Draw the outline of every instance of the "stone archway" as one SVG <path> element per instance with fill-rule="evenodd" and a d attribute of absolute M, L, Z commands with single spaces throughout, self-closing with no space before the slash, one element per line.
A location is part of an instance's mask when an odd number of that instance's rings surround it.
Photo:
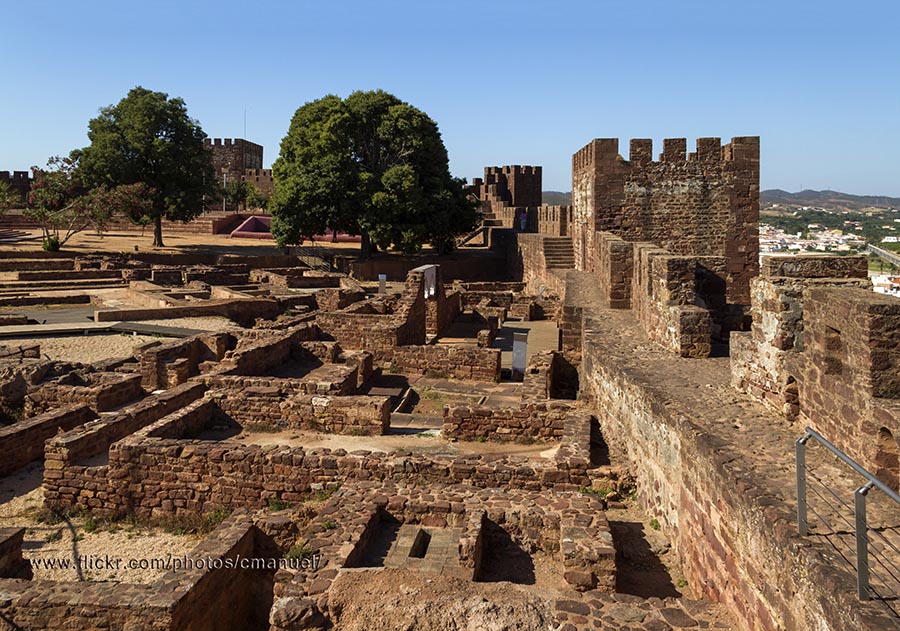
<path fill-rule="evenodd" d="M 881 427 L 878 432 L 877 441 L 877 449 L 874 461 L 875 467 L 874 475 L 896 492 L 900 486 L 900 446 L 890 430 L 885 427 Z"/>

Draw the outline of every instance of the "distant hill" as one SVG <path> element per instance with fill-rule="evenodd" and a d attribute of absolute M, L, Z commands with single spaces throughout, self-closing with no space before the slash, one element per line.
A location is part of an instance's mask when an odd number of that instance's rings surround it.
<path fill-rule="evenodd" d="M 778 189 L 763 190 L 760 194 L 761 204 L 765 206 L 775 204 L 794 206 L 813 206 L 831 209 L 857 210 L 868 207 L 891 208 L 900 209 L 900 198 L 895 198 L 884 196 L 860 196 L 828 190 L 821 191 L 809 190 L 792 193 Z"/>
<path fill-rule="evenodd" d="M 571 205 L 571 192 L 547 191 L 542 191 L 542 202 L 546 205 Z"/>

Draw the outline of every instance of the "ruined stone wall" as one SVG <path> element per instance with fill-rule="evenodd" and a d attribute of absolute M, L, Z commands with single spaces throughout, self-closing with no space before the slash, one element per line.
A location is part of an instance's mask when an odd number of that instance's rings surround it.
<path fill-rule="evenodd" d="M 696 153 L 687 154 L 686 139 L 666 139 L 659 161 L 652 160 L 652 140 L 632 140 L 629 161 L 619 157 L 618 139 L 596 139 L 573 155 L 573 196 L 572 235 L 577 269 L 593 271 L 596 231 L 610 232 L 628 241 L 651 242 L 678 255 L 725 257 L 728 303 L 749 305 L 749 280 L 758 274 L 759 166 L 759 137 L 740 137 L 723 146 L 718 138 L 698 138 Z"/>
<path fill-rule="evenodd" d="M 107 466 L 86 467 L 61 461 L 48 495 L 45 478 L 45 494 L 47 505 L 55 508 L 91 510 L 95 515 L 136 515 L 146 517 L 186 515 L 226 508 L 263 508 L 273 497 L 289 502 L 303 502 L 314 488 L 327 488 L 351 480 L 390 480 L 421 484 L 467 484 L 481 488 L 497 487 L 538 490 L 563 485 L 591 486 L 594 481 L 606 489 L 621 490 L 628 479 L 621 470 L 613 467 L 594 467 L 584 463 L 563 469 L 552 463 L 536 462 L 517 457 L 443 456 L 413 456 L 357 451 L 349 454 L 343 450 L 305 450 L 300 447 L 262 447 L 234 442 L 145 438 L 133 437 L 114 444 Z"/>
<path fill-rule="evenodd" d="M 500 349 L 463 347 L 452 345 L 415 345 L 397 347 L 381 353 L 381 360 L 389 369 L 404 373 L 420 374 L 428 376 L 479 381 L 492 381 L 500 379 L 501 355 Z"/>
<path fill-rule="evenodd" d="M 26 413 L 31 417 L 60 407 L 72 405 L 87 405 L 96 412 L 105 412 L 141 398 L 144 394 L 140 375 L 112 373 L 89 373 L 83 377 L 76 373 L 70 374 L 39 386 L 28 393 L 25 402 Z"/>
<path fill-rule="evenodd" d="M 752 324 L 750 332 L 732 332 L 730 342 L 732 382 L 736 388 L 749 394 L 789 420 L 796 420 L 800 412 L 797 378 L 788 364 L 792 358 L 803 351 L 803 298 L 805 290 L 812 287 L 836 286 L 868 288 L 866 257 L 810 256 L 766 256 L 762 258 L 761 275 L 751 281 L 751 302 Z"/>
<path fill-rule="evenodd" d="M 62 407 L 8 426 L 0 427 L 0 453 L 4 454 L 0 462 L 0 476 L 6 476 L 34 461 L 43 458 L 45 441 L 53 437 L 60 431 L 68 431 L 97 417 L 95 413 L 88 404 Z"/>
<path fill-rule="evenodd" d="M 285 429 L 298 429 L 350 435 L 381 435 L 387 433 L 390 423 L 390 401 L 388 397 L 372 396 L 336 396 L 332 394 L 298 394 L 275 387 L 264 388 L 258 387 L 243 390 L 240 397 L 236 397 L 233 392 L 221 391 L 212 391 L 209 396 L 215 401 L 217 407 L 210 413 L 214 416 L 220 416 L 255 431 L 267 428 L 272 430 Z M 181 435 L 169 436 L 178 439 Z"/>
<path fill-rule="evenodd" d="M 224 631 L 237 628 L 252 629 L 268 628 L 268 612 L 272 602 L 273 570 L 241 569 L 239 559 L 277 559 L 280 555 L 274 543 L 252 523 L 248 515 L 236 515 L 226 520 L 190 553 L 191 558 L 204 560 L 203 566 L 165 573 L 157 582 L 145 585 L 85 581 L 75 582 L 40 581 L 1 579 L 0 588 L 5 597 L 0 603 L 0 620 L 21 631 L 62 631 L 66 629 L 127 629 L 131 631 Z"/>
<path fill-rule="evenodd" d="M 879 294 L 859 288 L 826 288 L 812 287 L 804 293 L 803 353 L 798 363 L 799 404 L 802 421 L 816 429 L 853 459 L 894 489 L 900 488 L 900 468 L 897 439 L 900 434 L 900 301 L 896 297 Z"/>
<path fill-rule="evenodd" d="M 141 385 L 149 391 L 177 386 L 186 381 L 186 376 L 198 375 L 200 363 L 207 361 L 219 361 L 224 358 L 226 351 L 235 348 L 236 338 L 228 333 L 214 333 L 170 342 L 147 349 L 140 356 Z M 182 360 L 182 369 L 174 372 L 170 370 L 171 364 Z"/>
<path fill-rule="evenodd" d="M 567 419 L 572 408 L 572 403 L 565 401 L 540 401 L 523 402 L 519 407 L 501 408 L 482 406 L 445 406 L 441 435 L 447 438 L 468 441 L 483 440 L 505 442 L 552 441 L 562 437 Z"/>
<path fill-rule="evenodd" d="M 635 316 L 653 340 L 683 357 L 708 357 L 711 351 L 713 322 L 710 311 L 698 305 L 699 299 L 697 292 L 697 258 L 674 256 L 669 252 L 651 244 L 634 243 L 632 305 Z"/>

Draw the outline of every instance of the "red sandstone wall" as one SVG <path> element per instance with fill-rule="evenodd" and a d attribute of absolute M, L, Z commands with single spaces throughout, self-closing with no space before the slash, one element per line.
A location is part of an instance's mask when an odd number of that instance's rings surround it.
<path fill-rule="evenodd" d="M 749 305 L 749 280 L 758 274 L 759 169 L 759 137 L 739 137 L 723 147 L 718 138 L 698 138 L 696 153 L 686 154 L 686 139 L 666 139 L 660 161 L 652 161 L 652 143 L 648 140 L 632 140 L 630 161 L 620 159 L 617 139 L 595 139 L 573 156 L 573 200 L 572 233 L 577 269 L 592 271 L 595 231 L 611 232 L 626 240 L 651 242 L 676 254 L 699 256 L 718 256 L 727 258 L 727 294 L 729 303 Z"/>

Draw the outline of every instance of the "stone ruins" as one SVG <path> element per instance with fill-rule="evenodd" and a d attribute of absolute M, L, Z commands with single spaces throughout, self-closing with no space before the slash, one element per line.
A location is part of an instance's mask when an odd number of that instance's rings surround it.
<path fill-rule="evenodd" d="M 322 272 L 291 254 L 265 256 L 143 253 L 73 256 L 0 250 L 0 318 L 1 474 L 6 481 L 36 471 L 41 509 L 68 524 L 210 524 L 177 569 L 167 565 L 143 581 L 49 575 L 36 560 L 42 544 L 26 523 L 0 528 L 0 630 L 98 629 L 150 630 L 467 629 L 894 629 L 900 621 L 891 604 L 899 584 L 872 575 L 871 588 L 887 598 L 858 599 L 852 533 L 828 531 L 842 516 L 810 492 L 810 534 L 798 533 L 795 442 L 810 426 L 893 490 L 900 484 L 900 300 L 870 292 L 863 256 L 759 257 L 759 138 L 700 138 L 690 154 L 685 139 L 666 139 L 657 161 L 650 140 L 632 140 L 626 159 L 616 139 L 594 139 L 572 157 L 572 206 L 541 205 L 541 166 L 488 167 L 470 188 L 483 206 L 482 247 L 463 248 L 446 262 L 402 257 L 390 265 L 384 290 L 371 263 Z M 92 311 L 92 321 L 64 330 L 91 337 L 156 333 L 132 354 L 88 363 L 48 359 L 38 342 L 20 343 L 15 328 L 35 325 L 26 308 L 49 304 Z M 834 495 L 852 499 L 861 479 L 824 449 L 809 446 L 805 466 Z M 261 167 L 261 146 L 216 140 L 220 168 L 242 178 Z M 869 507 L 869 522 L 887 538 L 872 555 L 893 566 L 890 533 L 900 526 L 896 506 L 875 499 Z M 160 321 L 226 317 L 234 326 L 202 331 Z M 96 534 L 73 536 L 70 558 Z M 511 378 L 517 361 L 524 361 L 521 381 Z"/>

